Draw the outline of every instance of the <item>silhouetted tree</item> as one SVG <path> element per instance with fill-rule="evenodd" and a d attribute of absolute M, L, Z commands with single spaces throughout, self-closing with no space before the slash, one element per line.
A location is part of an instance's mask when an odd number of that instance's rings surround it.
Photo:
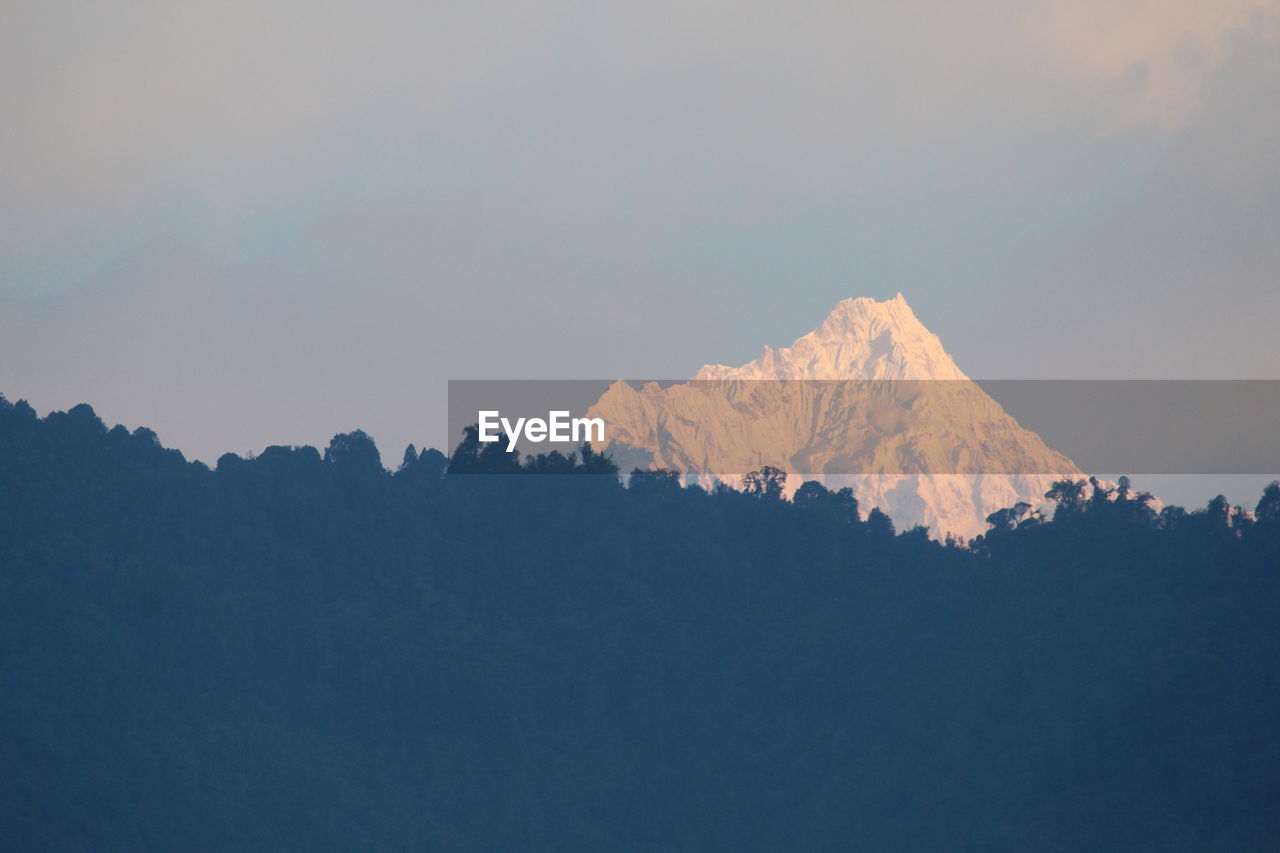
<path fill-rule="evenodd" d="M 344 471 L 381 472 L 382 468 L 380 454 L 372 438 L 360 429 L 347 433 L 338 434 L 333 437 L 325 451 L 323 459 L 337 470 Z"/>
<path fill-rule="evenodd" d="M 414 444 L 410 443 L 406 448 L 403 457 L 401 465 L 401 469 L 407 468 L 415 464 L 419 458 Z"/>
<path fill-rule="evenodd" d="M 656 495 L 670 495 L 680 491 L 680 473 L 666 469 L 643 470 L 637 467 L 633 469 L 628 478 L 628 487 L 630 491 L 637 495 L 651 494 Z"/>
<path fill-rule="evenodd" d="M 1082 480 L 1062 480 L 1053 482 L 1050 489 L 1045 495 L 1045 499 L 1057 504 L 1054 517 L 1056 521 L 1060 515 L 1066 517 L 1079 512 L 1083 508 L 1085 501 L 1084 497 L 1086 481 Z"/>
<path fill-rule="evenodd" d="M 787 475 L 785 471 L 773 466 L 763 466 L 760 470 L 750 472 L 743 476 L 743 489 L 745 493 L 759 498 L 771 500 L 780 500 L 784 492 Z"/>
<path fill-rule="evenodd" d="M 1258 524 L 1270 528 L 1280 528 L 1280 482 L 1274 481 L 1265 487 L 1264 491 L 1255 509 L 1255 517 Z"/>
<path fill-rule="evenodd" d="M 831 500 L 832 493 L 817 481 L 809 480 L 801 484 L 792 497 L 792 501 L 796 506 L 808 509 L 812 509 L 824 506 Z"/>
<path fill-rule="evenodd" d="M 1126 501 L 1130 499 L 1132 490 L 1132 483 L 1128 476 L 1123 475 L 1118 478 L 1116 493 L 1117 500 L 1122 501 Z"/>
<path fill-rule="evenodd" d="M 806 481 L 800 486 L 792 497 L 792 501 L 796 506 L 808 511 L 823 513 L 834 519 L 847 523 L 858 523 L 860 519 L 858 502 L 851 488 L 845 487 L 833 493 L 817 481 Z"/>
<path fill-rule="evenodd" d="M 874 507 L 868 515 L 866 524 L 868 532 L 874 537 L 883 539 L 892 537 L 894 533 L 894 525 L 889 516 L 878 507 Z"/>

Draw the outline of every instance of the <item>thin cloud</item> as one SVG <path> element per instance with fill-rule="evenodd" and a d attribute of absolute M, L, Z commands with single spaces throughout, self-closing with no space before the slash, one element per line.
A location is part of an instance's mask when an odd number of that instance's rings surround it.
<path fill-rule="evenodd" d="M 1202 105 L 1204 90 L 1211 75 L 1223 64 L 1234 38 L 1246 30 L 1255 38 L 1275 40 L 1280 31 L 1280 3 L 1270 0 L 1055 0 L 1038 4 L 1026 18 L 1027 45 L 1041 53 L 1050 65 L 1077 87 L 1076 94 L 1090 97 L 1110 130 L 1126 130 L 1150 124 L 1166 130 L 1179 126 Z"/>

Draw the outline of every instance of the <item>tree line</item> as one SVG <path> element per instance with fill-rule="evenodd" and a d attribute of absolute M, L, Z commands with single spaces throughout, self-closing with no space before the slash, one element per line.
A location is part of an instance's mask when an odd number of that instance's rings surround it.
<path fill-rule="evenodd" d="M 988 532 L 972 542 L 938 542 L 859 505 L 855 493 L 805 482 L 787 499 L 783 472 L 761 468 L 739 490 L 687 488 L 676 471 L 620 471 L 592 448 L 520 459 L 465 435 L 451 454 L 410 448 L 393 471 L 364 432 L 336 435 L 326 448 L 272 447 L 253 457 L 224 456 L 211 468 L 163 447 L 152 431 L 107 428 L 87 405 L 44 416 L 0 398 L 0 825 L 13 849 L 594 849 L 1269 850 L 1280 827 L 1280 671 L 1280 485 L 1269 486 L 1251 513 L 1216 499 L 1202 509 L 1160 508 L 1125 481 L 1055 483 L 1050 514 L 1022 505 L 991 514 Z"/>

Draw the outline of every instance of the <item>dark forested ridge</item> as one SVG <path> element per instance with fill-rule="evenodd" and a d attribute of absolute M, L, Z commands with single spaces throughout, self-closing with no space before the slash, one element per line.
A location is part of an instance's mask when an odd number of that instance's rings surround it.
<path fill-rule="evenodd" d="M 1270 488 L 1252 515 L 1217 501 L 1197 512 L 1152 511 L 1143 495 L 1060 483 L 1052 521 L 1020 506 L 992 516 L 992 531 L 976 543 L 940 545 L 918 530 L 896 535 L 884 515 L 860 511 L 854 496 L 807 484 L 788 502 L 773 471 L 758 472 L 746 493 L 688 490 L 664 472 L 634 476 L 625 489 L 599 454 L 518 462 L 465 440 L 453 457 L 411 450 L 393 474 L 362 432 L 336 436 L 328 449 L 271 447 L 252 460 L 225 455 L 213 470 L 162 447 L 149 430 L 107 429 L 87 405 L 44 417 L 0 399 L 0 845 L 9 850 L 1117 850 L 1274 850 L 1280 833 L 1280 489 Z M 460 476 L 505 465 L 507 476 Z M 529 476 L 587 470 L 600 476 Z"/>

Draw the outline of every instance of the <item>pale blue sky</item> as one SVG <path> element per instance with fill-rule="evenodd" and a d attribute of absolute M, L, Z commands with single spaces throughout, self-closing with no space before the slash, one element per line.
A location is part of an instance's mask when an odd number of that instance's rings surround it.
<path fill-rule="evenodd" d="M 1280 377 L 1280 39 L 1276 0 L 1038 0 L 1031 2 L 680 3 L 624 4 L 561 2 L 434 4 L 201 3 L 6 4 L 0 26 L 0 392 L 46 411 L 88 400 L 108 421 L 155 427 L 164 441 L 204 460 L 279 443 L 323 443 L 336 431 L 365 427 L 393 462 L 407 442 L 440 444 L 447 377 L 684 376 L 705 362 L 739 363 L 812 329 L 841 297 L 903 294 L 973 377 Z"/>

